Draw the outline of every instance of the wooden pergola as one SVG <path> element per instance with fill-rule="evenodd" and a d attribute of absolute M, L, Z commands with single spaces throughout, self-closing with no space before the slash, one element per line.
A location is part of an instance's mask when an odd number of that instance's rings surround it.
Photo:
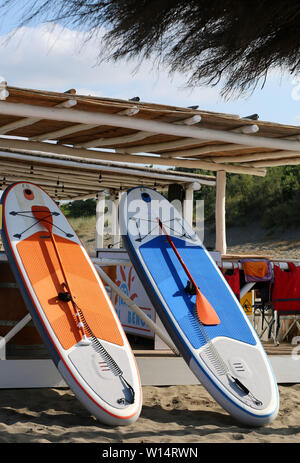
<path fill-rule="evenodd" d="M 283 165 L 296 165 L 300 163 L 300 127 L 260 121 L 253 114 L 247 117 L 144 102 L 77 95 L 73 89 L 63 93 L 8 87 L 5 81 L 0 86 L 0 181 L 3 190 L 10 183 L 20 180 L 32 181 L 39 184 L 58 201 L 97 197 L 97 221 L 103 224 L 104 198 L 107 192 L 115 197 L 116 203 L 121 192 L 135 185 L 144 185 L 164 190 L 172 183 L 180 184 L 185 188 L 186 205 L 184 211 L 185 218 L 191 222 L 192 218 L 193 191 L 203 184 L 216 186 L 216 248 L 222 255 L 226 254 L 225 202 L 226 172 L 232 173 L 265 176 L 267 167 Z M 0 342 L 1 376 L 0 387 L 57 387 L 65 385 L 50 359 L 5 360 L 5 344 L 29 322 L 31 316 L 27 314 Z M 144 357 L 137 358 L 143 384 L 195 384 L 195 379 L 181 357 L 168 356 L 155 358 L 157 376 L 152 358 Z M 291 355 L 278 356 L 270 355 L 278 382 L 299 382 L 299 372 Z M 175 166 L 210 171 L 214 175 L 205 175 L 174 171 Z M 142 317 L 142 311 L 123 293 L 122 298 Z M 103 279 L 114 291 L 120 291 L 112 281 Z M 96 237 L 96 247 L 102 248 L 101 232 Z M 109 278 L 99 267 L 100 276 Z M 6 255 L 1 255 L 2 260 L 6 262 Z M 167 379 L 162 372 L 168 372 Z"/>
<path fill-rule="evenodd" d="M 268 167 L 283 165 L 295 165 L 300 163 L 300 127 L 260 121 L 254 115 L 246 117 L 205 111 L 196 109 L 154 104 L 137 101 L 77 95 L 73 89 L 63 93 L 9 87 L 3 81 L 0 85 L 0 175 L 3 185 L 21 177 L 25 179 L 39 179 L 39 183 L 58 199 L 70 199 L 93 196 L 107 188 L 118 192 L 136 184 L 155 185 L 162 188 L 171 183 L 182 183 L 187 187 L 196 182 L 214 184 L 213 177 L 167 171 L 167 168 L 182 167 L 212 171 L 217 176 L 216 207 L 216 250 L 226 254 L 225 204 L 226 172 L 264 176 Z M 154 165 L 156 169 L 146 169 L 144 165 Z M 187 198 L 192 199 L 192 188 Z"/>
<path fill-rule="evenodd" d="M 16 181 L 25 181 L 37 183 L 42 187 L 57 201 L 63 201 L 98 197 L 103 192 L 122 192 L 137 185 L 157 188 L 163 192 L 170 184 L 176 183 L 188 188 L 192 183 L 215 186 L 215 176 L 184 173 L 173 170 L 165 170 L 149 167 L 135 166 L 128 164 L 102 161 L 90 159 L 80 160 L 74 157 L 54 156 L 42 153 L 36 153 L 24 150 L 15 151 L 11 150 L 0 151 L 0 181 L 2 189 L 7 185 Z"/>

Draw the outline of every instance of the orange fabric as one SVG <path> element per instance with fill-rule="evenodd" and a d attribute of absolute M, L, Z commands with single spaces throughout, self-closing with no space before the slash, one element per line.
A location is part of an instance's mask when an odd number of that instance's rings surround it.
<path fill-rule="evenodd" d="M 268 272 L 268 264 L 265 262 L 254 262 L 250 261 L 252 262 L 244 262 L 243 265 L 243 269 L 246 275 L 257 277 L 263 278 Z"/>
<path fill-rule="evenodd" d="M 57 296 L 59 292 L 63 290 L 62 284 L 64 280 L 55 250 L 50 238 L 46 233 L 37 232 L 21 242 L 17 246 L 22 261 L 35 292 L 56 335 L 64 349 L 68 349 L 81 340 L 75 317 L 72 303 L 58 300 Z M 68 280 L 71 292 L 78 306 L 82 311 L 95 336 L 103 340 L 123 346 L 123 340 L 104 294 L 90 266 L 79 245 L 68 239 L 55 235 L 55 241 L 59 251 Z"/>

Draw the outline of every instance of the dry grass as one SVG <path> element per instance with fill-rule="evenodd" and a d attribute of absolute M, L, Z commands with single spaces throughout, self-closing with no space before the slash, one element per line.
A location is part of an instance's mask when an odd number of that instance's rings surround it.
<path fill-rule="evenodd" d="M 95 245 L 96 223 L 96 216 L 92 216 L 90 217 L 68 218 L 68 220 L 82 242 L 89 255 L 95 255 Z"/>

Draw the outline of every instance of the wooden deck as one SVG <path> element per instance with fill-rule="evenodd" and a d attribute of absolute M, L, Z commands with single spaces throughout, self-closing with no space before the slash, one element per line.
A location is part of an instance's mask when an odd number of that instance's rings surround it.
<path fill-rule="evenodd" d="M 275 346 L 273 342 L 262 342 L 263 346 L 268 356 L 284 356 L 284 355 L 288 356 L 292 355 L 292 351 L 295 346 L 294 346 L 289 343 L 284 342 L 278 345 L 280 346 Z M 177 357 L 171 350 L 167 349 L 157 349 L 159 350 L 141 348 L 139 349 L 133 349 L 134 355 L 137 357 Z"/>
<path fill-rule="evenodd" d="M 45 346 L 41 345 L 31 346 L 20 346 L 7 344 L 7 360 L 24 359 L 34 359 L 51 358 Z M 135 357 L 139 358 L 142 357 L 151 357 L 155 358 L 164 357 L 178 357 L 169 349 L 160 349 L 154 350 L 153 347 L 143 345 L 139 347 L 133 346 L 133 350 Z M 262 342 L 264 348 L 268 356 L 291 356 L 294 346 L 289 343 L 285 342 L 280 343 L 279 346 L 275 346 L 273 342 Z"/>
<path fill-rule="evenodd" d="M 136 358 L 142 380 L 142 385 L 180 385 L 199 384 L 199 382 L 181 356 L 177 356 L 170 350 L 135 349 L 134 354 Z M 268 342 L 263 344 L 276 377 L 277 383 L 300 383 L 300 355 L 296 356 L 292 356 L 295 346 L 288 343 L 282 343 L 278 346 Z"/>
<path fill-rule="evenodd" d="M 1 373 L 0 378 L 0 388 L 66 387 L 67 386 L 60 375 L 49 355 L 45 347 L 41 346 L 8 346 L 6 360 L 0 360 Z M 177 356 L 170 350 L 155 350 L 149 346 L 141 345 L 133 350 L 140 374 L 142 386 L 196 385 L 200 383 L 181 356 Z M 293 355 L 293 348 L 298 347 L 285 342 L 276 347 L 273 343 L 269 342 L 263 344 L 267 353 L 278 384 L 300 383 L 300 355 Z"/>
<path fill-rule="evenodd" d="M 273 342 L 262 342 L 264 348 L 267 354 L 267 355 L 272 356 L 281 355 L 292 355 L 293 348 L 296 347 L 291 344 L 292 343 L 283 342 L 278 345 L 280 346 L 275 346 Z"/>

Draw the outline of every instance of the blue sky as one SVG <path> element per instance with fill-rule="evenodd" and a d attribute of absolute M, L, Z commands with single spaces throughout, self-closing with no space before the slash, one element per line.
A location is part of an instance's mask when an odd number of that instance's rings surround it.
<path fill-rule="evenodd" d="M 184 89 L 186 75 L 176 74 L 171 78 L 165 69 L 153 70 L 150 62 L 143 62 L 138 71 L 134 73 L 136 62 L 105 63 L 97 66 L 97 42 L 92 40 L 84 44 L 85 33 L 65 28 L 59 25 L 35 23 L 18 31 L 7 41 L 8 33 L 15 24 L 13 10 L 11 14 L 0 21 L 0 75 L 12 86 L 60 91 L 64 91 L 70 88 L 76 88 L 77 93 L 97 95 L 107 97 L 127 99 L 138 95 L 142 101 L 180 106 L 199 105 L 199 109 L 240 115 L 245 116 L 255 113 L 259 114 L 260 120 L 264 120 L 300 126 L 300 77 L 298 82 L 286 73 L 282 75 L 274 71 L 269 76 L 263 89 L 257 88 L 251 96 L 226 101 L 222 99 L 218 88 L 200 87 L 193 89 Z"/>

